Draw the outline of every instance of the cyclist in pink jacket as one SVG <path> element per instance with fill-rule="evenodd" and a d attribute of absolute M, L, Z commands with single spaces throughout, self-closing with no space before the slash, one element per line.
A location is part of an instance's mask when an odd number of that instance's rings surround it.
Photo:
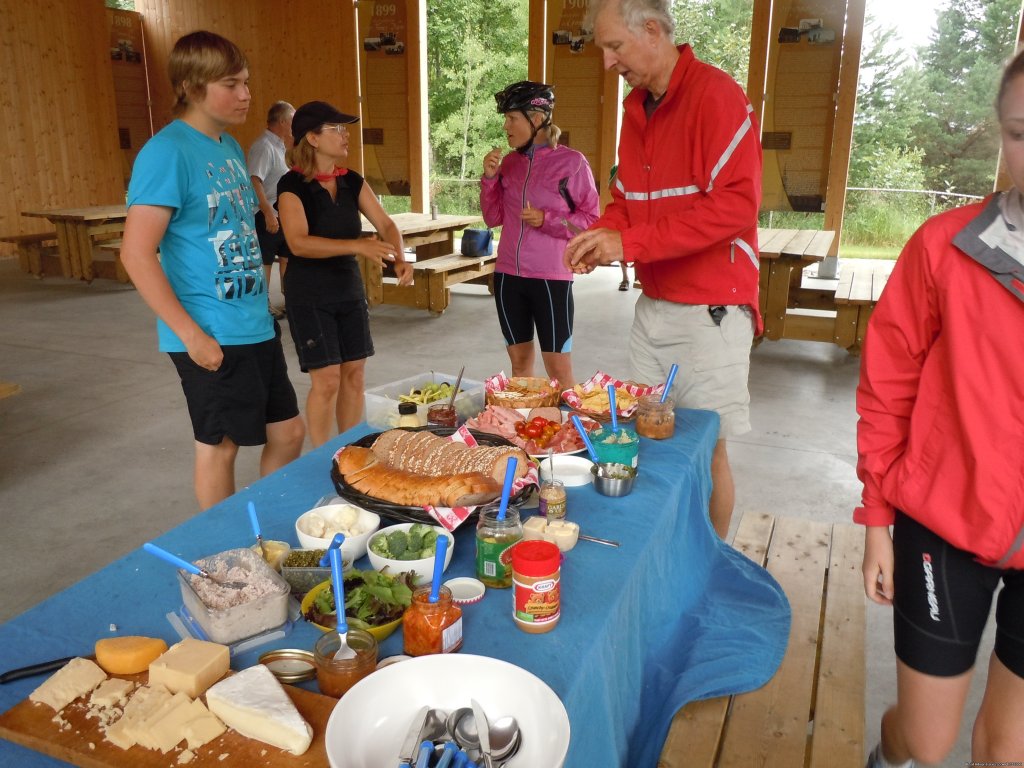
<path fill-rule="evenodd" d="M 484 157 L 479 204 L 488 227 L 503 226 L 494 276 L 494 294 L 500 326 L 506 342 L 513 376 L 533 376 L 535 356 L 534 333 L 536 329 L 546 373 L 566 388 L 575 384 L 570 357 L 573 325 L 572 272 L 563 265 L 563 253 L 570 238 L 598 219 L 599 199 L 588 160 L 580 152 L 558 144 L 560 130 L 551 122 L 554 98 L 551 86 L 542 83 L 521 81 L 496 94 L 497 112 L 504 114 L 504 129 L 512 151 L 503 157 L 498 147 Z"/>

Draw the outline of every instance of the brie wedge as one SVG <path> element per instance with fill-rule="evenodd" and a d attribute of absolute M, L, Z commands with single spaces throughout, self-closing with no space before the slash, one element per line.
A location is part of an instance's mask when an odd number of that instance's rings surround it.
<path fill-rule="evenodd" d="M 257 664 L 215 684 L 205 692 L 208 709 L 227 725 L 243 735 L 300 755 L 307 750 L 312 740 L 312 728 L 302 717 L 278 681 L 265 665 Z"/>

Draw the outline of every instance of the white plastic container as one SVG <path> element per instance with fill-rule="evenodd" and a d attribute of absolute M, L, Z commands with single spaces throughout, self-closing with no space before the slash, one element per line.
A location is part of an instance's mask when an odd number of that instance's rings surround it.
<path fill-rule="evenodd" d="M 210 641 L 228 645 L 284 624 L 288 617 L 289 584 L 257 554 L 248 549 L 233 549 L 196 561 L 197 565 L 216 575 L 219 568 L 237 568 L 244 572 L 240 579 L 233 574 L 228 579 L 262 584 L 263 590 L 238 604 L 222 608 L 210 607 L 192 586 L 191 580 L 204 578 L 177 571 L 184 605 Z"/>
<path fill-rule="evenodd" d="M 446 382 L 454 386 L 458 375 L 435 372 L 426 372 L 368 389 L 365 391 L 366 420 L 369 426 L 380 429 L 389 429 L 397 427 L 399 415 L 398 411 L 399 395 L 408 395 L 411 389 L 418 388 L 425 384 Z M 460 385 L 460 394 L 456 397 L 455 406 L 460 422 L 477 415 L 484 409 L 484 382 L 475 381 L 464 377 Z M 421 405 L 418 409 L 422 425 L 426 423 L 427 406 Z"/>

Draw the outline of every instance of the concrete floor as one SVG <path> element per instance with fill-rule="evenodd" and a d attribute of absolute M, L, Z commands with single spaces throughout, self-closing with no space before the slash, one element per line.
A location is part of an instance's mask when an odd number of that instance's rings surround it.
<path fill-rule="evenodd" d="M 156 350 L 153 316 L 133 289 L 105 280 L 90 284 L 54 278 L 39 281 L 18 271 L 15 260 L 0 260 L 0 380 L 20 384 L 22 393 L 0 400 L 0 518 L 3 524 L 4 556 L 0 560 L 0 621 L 5 621 L 196 513 L 191 481 L 193 441 L 181 391 L 171 362 Z M 737 513 L 758 510 L 822 520 L 848 520 L 861 492 L 855 474 L 855 393 L 859 360 L 829 344 L 784 341 L 763 343 L 753 352 L 750 382 L 754 431 L 730 443 L 730 455 L 737 482 Z M 459 286 L 448 311 L 439 318 L 404 308 L 380 307 L 372 312 L 372 331 L 377 352 L 367 365 L 367 386 L 374 386 L 430 369 L 454 373 L 465 363 L 467 376 L 477 379 L 508 367 L 491 299 L 483 287 Z M 576 282 L 576 333 L 573 356 L 576 375 L 584 379 L 599 368 L 612 373 L 626 372 L 628 331 L 637 290 L 617 292 L 618 267 L 601 270 Z M 877 741 L 879 717 L 896 692 L 889 610 L 869 604 L 867 627 L 867 750 Z M 240 486 L 258 477 L 258 450 L 242 449 L 237 463 Z M 969 760 L 970 719 L 944 766 L 962 766 Z M 291 345 L 284 346 L 301 403 L 308 390 L 308 377 L 300 373 Z M 967 710 L 970 718 L 979 705 L 984 673 L 975 680 Z M 993 643 L 990 631 L 979 655 L 983 672 Z"/>

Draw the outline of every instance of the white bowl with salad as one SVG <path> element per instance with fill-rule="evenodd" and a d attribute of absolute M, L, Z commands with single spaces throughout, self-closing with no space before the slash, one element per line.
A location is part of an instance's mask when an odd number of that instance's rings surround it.
<path fill-rule="evenodd" d="M 432 578 L 435 560 L 434 553 L 437 536 L 444 535 L 448 537 L 449 543 L 445 557 L 444 567 L 445 571 L 450 564 L 455 543 L 454 537 L 441 526 L 433 526 L 421 523 L 403 523 L 382 528 L 369 538 L 367 555 L 374 569 L 392 574 L 415 572 L 414 582 L 417 586 L 429 583 Z"/>

